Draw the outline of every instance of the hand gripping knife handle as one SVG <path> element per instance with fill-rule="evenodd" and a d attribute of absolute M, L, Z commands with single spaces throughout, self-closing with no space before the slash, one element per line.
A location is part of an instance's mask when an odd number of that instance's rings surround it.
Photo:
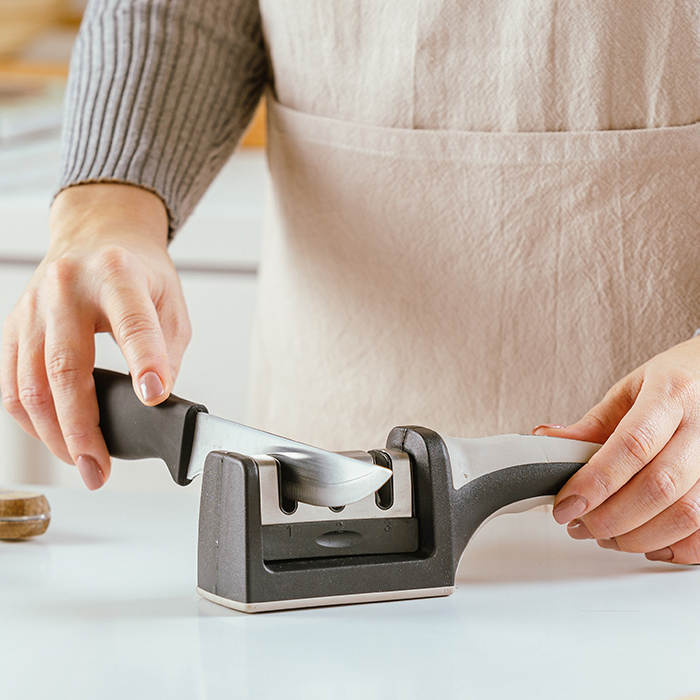
<path fill-rule="evenodd" d="M 289 544 L 287 557 L 266 558 L 266 542 L 271 530 L 261 515 L 260 467 L 251 457 L 214 451 L 207 458 L 203 475 L 198 553 L 198 592 L 209 600 L 245 612 L 448 595 L 454 591 L 456 570 L 468 541 L 489 518 L 504 512 L 525 510 L 553 498 L 570 477 L 601 447 L 591 443 L 539 436 L 507 435 L 477 439 L 443 438 L 432 430 L 420 427 L 398 427 L 390 432 L 383 460 L 409 455 L 412 498 L 411 518 L 401 518 L 401 527 L 412 525 L 415 536 L 412 546 L 389 546 L 362 550 L 361 532 L 368 532 L 367 519 L 355 520 L 349 515 L 329 513 L 328 521 L 315 524 L 327 542 L 351 533 L 354 537 L 343 537 L 351 545 L 329 550 L 326 556 L 299 555 L 295 538 L 315 537 L 297 523 L 288 524 Z M 389 518 L 378 512 L 380 528 L 371 530 L 375 537 L 386 537 L 389 544 L 400 521 Z"/>

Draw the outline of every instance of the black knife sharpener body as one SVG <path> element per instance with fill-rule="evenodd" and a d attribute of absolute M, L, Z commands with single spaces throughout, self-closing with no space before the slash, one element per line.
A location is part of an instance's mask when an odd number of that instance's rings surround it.
<path fill-rule="evenodd" d="M 455 490 L 448 451 L 442 438 L 432 430 L 419 427 L 399 427 L 390 432 L 386 447 L 410 454 L 413 492 L 413 518 L 414 546 L 407 548 L 404 541 L 393 552 L 391 543 L 382 553 L 355 554 L 348 547 L 343 556 L 300 556 L 290 547 L 289 559 L 266 560 L 265 527 L 262 523 L 259 471 L 256 462 L 249 457 L 227 452 L 210 452 L 205 463 L 201 497 L 198 554 L 198 592 L 204 597 L 222 605 L 247 612 L 361 602 L 447 595 L 454 591 L 456 570 L 465 547 L 480 525 L 501 508 L 529 498 L 555 495 L 583 463 L 551 463 L 521 464 L 482 475 Z M 335 524 L 339 532 L 352 527 L 352 521 L 342 521 L 342 513 Z"/>

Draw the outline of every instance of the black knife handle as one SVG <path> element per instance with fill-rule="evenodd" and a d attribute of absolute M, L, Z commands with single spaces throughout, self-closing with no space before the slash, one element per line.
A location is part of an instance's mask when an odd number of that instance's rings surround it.
<path fill-rule="evenodd" d="M 130 376 L 107 370 L 95 368 L 93 373 L 100 415 L 100 427 L 110 455 L 125 459 L 161 458 L 166 463 L 175 482 L 183 486 L 188 484 L 187 471 L 192 448 L 197 412 L 207 412 L 206 407 L 172 395 L 161 404 L 151 407 L 145 406 L 135 394 Z"/>

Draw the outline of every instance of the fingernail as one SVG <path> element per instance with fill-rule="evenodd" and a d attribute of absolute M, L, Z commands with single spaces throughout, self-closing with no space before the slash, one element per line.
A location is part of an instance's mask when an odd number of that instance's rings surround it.
<path fill-rule="evenodd" d="M 575 519 L 568 523 L 567 528 L 568 534 L 574 539 L 580 540 L 593 539 L 593 536 L 585 524 L 580 520 Z"/>
<path fill-rule="evenodd" d="M 603 539 L 597 540 L 597 543 L 601 548 L 613 550 L 620 551 L 620 547 L 619 546 L 614 538 L 607 539 Z"/>
<path fill-rule="evenodd" d="M 76 465 L 87 488 L 91 490 L 96 490 L 103 486 L 105 482 L 105 477 L 99 465 L 95 459 L 88 455 L 80 455 L 76 460 Z"/>
<path fill-rule="evenodd" d="M 533 429 L 532 432 L 533 435 L 537 435 L 544 434 L 544 432 L 537 432 L 540 431 L 544 431 L 547 429 L 564 429 L 566 426 L 551 424 L 540 424 Z"/>
<path fill-rule="evenodd" d="M 164 394 L 165 390 L 162 382 L 158 374 L 152 371 L 148 371 L 141 377 L 139 385 L 143 401 L 150 402 L 158 398 Z"/>
<path fill-rule="evenodd" d="M 583 514 L 588 505 L 586 500 L 582 497 L 578 495 L 573 495 L 566 498 L 554 507 L 553 513 L 555 520 L 560 524 L 567 523 Z"/>
<path fill-rule="evenodd" d="M 667 547 L 662 549 L 650 552 L 645 554 L 646 558 L 651 561 L 671 561 L 674 556 L 672 549 L 669 547 Z"/>

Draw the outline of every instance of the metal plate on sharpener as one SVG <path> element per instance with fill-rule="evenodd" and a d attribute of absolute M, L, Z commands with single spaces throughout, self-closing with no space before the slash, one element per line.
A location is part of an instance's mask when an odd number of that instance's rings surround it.
<path fill-rule="evenodd" d="M 287 501 L 282 498 L 279 481 L 282 472 L 273 458 L 256 458 L 260 477 L 263 558 L 266 562 L 377 554 L 415 552 L 419 544 L 417 519 L 413 518 L 410 460 L 402 451 L 391 455 L 382 450 L 371 453 L 345 453 L 355 458 L 375 462 L 393 470 L 392 478 L 375 493 L 361 500 L 337 509 Z"/>
<path fill-rule="evenodd" d="M 362 555 L 407 553 L 416 551 L 419 545 L 417 519 L 413 518 L 387 518 L 380 519 L 342 520 L 263 526 L 263 558 L 266 562 Z"/>

